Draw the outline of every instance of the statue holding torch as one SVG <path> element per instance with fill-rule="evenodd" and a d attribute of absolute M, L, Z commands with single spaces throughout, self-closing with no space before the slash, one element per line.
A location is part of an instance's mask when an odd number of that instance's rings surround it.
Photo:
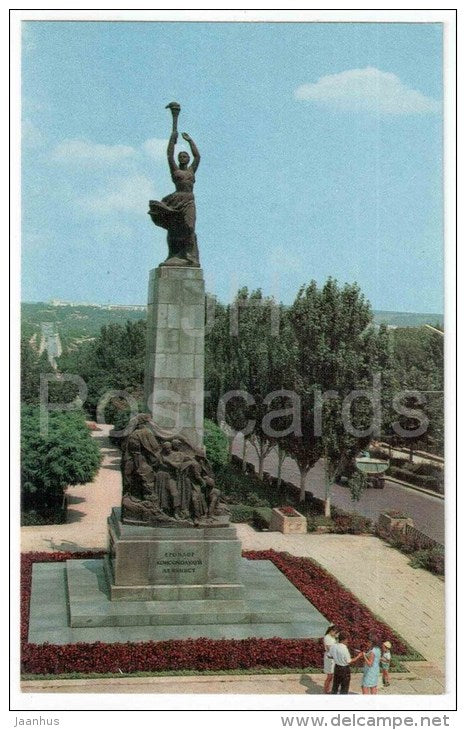
<path fill-rule="evenodd" d="M 166 106 L 172 112 L 172 129 L 167 149 L 167 157 L 172 180 L 175 186 L 175 192 L 168 195 L 160 201 L 149 201 L 149 214 L 154 224 L 167 230 L 168 256 L 162 265 L 191 266 L 200 267 L 199 256 L 195 231 L 196 210 L 193 191 L 195 180 L 195 173 L 201 160 L 197 147 L 189 134 L 183 132 L 182 137 L 189 144 L 193 159 L 191 163 L 189 154 L 183 150 L 179 154 L 176 163 L 174 153 L 178 137 L 177 123 L 181 108 L 177 102 L 172 102 Z"/>

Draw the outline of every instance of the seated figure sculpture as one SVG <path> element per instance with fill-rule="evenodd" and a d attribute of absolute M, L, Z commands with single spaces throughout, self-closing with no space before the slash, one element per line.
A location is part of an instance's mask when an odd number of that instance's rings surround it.
<path fill-rule="evenodd" d="M 147 414 L 138 414 L 127 426 L 122 444 L 121 470 L 123 479 L 122 522 L 128 524 L 178 527 L 201 525 L 226 524 L 228 511 L 221 501 L 220 492 L 215 485 L 212 470 L 203 452 L 181 436 L 174 437 L 172 433 L 158 427 Z"/>

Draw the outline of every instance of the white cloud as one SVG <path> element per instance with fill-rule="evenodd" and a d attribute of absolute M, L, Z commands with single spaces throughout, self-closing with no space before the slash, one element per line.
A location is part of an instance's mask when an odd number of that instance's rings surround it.
<path fill-rule="evenodd" d="M 381 71 L 376 68 L 369 67 L 364 69 L 353 69 L 332 75 L 323 76 L 315 83 L 310 83 L 299 86 L 294 93 L 296 100 L 307 100 L 339 110 L 346 111 L 358 111 L 391 115 L 403 115 L 438 112 L 441 108 L 440 102 L 406 86 L 395 74 Z"/>
<path fill-rule="evenodd" d="M 152 138 L 147 140 L 143 143 L 142 148 L 149 156 L 157 160 L 165 158 L 168 143 L 168 139 Z"/>
<path fill-rule="evenodd" d="M 128 177 L 111 180 L 104 189 L 95 191 L 91 196 L 80 198 L 79 204 L 89 212 L 100 214 L 106 214 L 120 212 L 136 212 L 140 214 L 144 207 L 148 204 L 148 200 L 155 198 L 154 190 L 152 181 L 144 175 L 140 174 L 136 174 Z"/>
<path fill-rule="evenodd" d="M 63 163 L 76 163 L 86 166 L 94 167 L 104 164 L 117 164 L 124 161 L 133 159 L 138 153 L 133 147 L 126 145 L 108 145 L 96 143 L 87 140 L 79 139 L 65 139 L 54 147 L 51 156 L 52 160 Z"/>

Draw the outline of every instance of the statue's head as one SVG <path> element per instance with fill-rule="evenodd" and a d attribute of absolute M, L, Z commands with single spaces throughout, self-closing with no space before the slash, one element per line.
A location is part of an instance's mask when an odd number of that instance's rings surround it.
<path fill-rule="evenodd" d="M 172 446 L 170 442 L 168 441 L 166 441 L 162 443 L 162 450 L 164 453 L 168 453 L 171 452 L 172 448 Z"/>
<path fill-rule="evenodd" d="M 180 450 L 180 449 L 182 446 L 182 442 L 178 439 L 173 439 L 172 444 L 173 449 L 176 450 Z"/>
<path fill-rule="evenodd" d="M 190 160 L 190 157 L 188 153 L 184 151 L 181 151 L 178 156 L 178 160 L 181 167 L 186 168 Z"/>

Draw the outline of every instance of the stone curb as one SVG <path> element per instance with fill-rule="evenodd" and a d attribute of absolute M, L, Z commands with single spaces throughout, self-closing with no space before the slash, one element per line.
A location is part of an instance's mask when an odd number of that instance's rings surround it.
<path fill-rule="evenodd" d="M 402 481 L 391 476 L 387 476 L 386 480 L 392 482 L 399 484 L 408 488 L 425 494 L 431 496 L 436 497 L 441 500 L 444 500 L 444 494 L 440 494 L 436 492 Z"/>
<path fill-rule="evenodd" d="M 321 673 L 310 673 L 302 672 L 267 675 L 262 674 L 188 675 L 190 676 L 175 675 L 156 677 L 152 676 L 142 677 L 133 677 L 129 675 L 116 678 L 71 679 L 43 680 L 23 680 L 20 684 L 22 692 L 33 692 L 37 690 L 48 690 L 52 691 L 64 688 L 81 688 L 85 692 L 87 687 L 91 693 L 99 686 L 105 686 L 114 687 L 116 692 L 124 686 L 169 686 L 175 684 L 188 686 L 194 684 L 210 685 L 215 683 L 220 684 L 230 684 L 234 682 L 255 685 L 263 683 L 269 685 L 275 683 L 300 682 L 304 676 L 311 678 L 315 683 L 323 686 L 326 675 Z M 415 681 L 422 682 L 424 677 L 418 675 L 414 667 L 407 672 L 392 674 L 391 679 L 392 685 L 398 682 Z M 432 667 L 430 662 L 418 662 L 422 667 Z M 205 694 L 209 694 L 207 686 Z"/>
<path fill-rule="evenodd" d="M 109 684 L 117 687 L 129 682 L 136 685 L 157 683 L 162 684 L 171 684 L 175 682 L 182 684 L 200 683 L 207 684 L 214 682 L 225 682 L 238 681 L 251 683 L 259 681 L 270 682 L 283 681 L 284 679 L 297 680 L 304 676 L 321 679 L 323 684 L 326 675 L 322 674 L 289 673 L 269 675 L 265 674 L 249 674 L 191 675 L 187 676 L 179 675 L 173 675 L 157 677 L 150 676 L 144 677 L 132 677 L 128 675 L 116 678 L 88 679 L 32 680 L 21 680 L 21 688 L 25 691 L 28 687 L 43 686 L 57 687 L 70 686 L 87 686 L 92 687 L 103 684 Z"/>

